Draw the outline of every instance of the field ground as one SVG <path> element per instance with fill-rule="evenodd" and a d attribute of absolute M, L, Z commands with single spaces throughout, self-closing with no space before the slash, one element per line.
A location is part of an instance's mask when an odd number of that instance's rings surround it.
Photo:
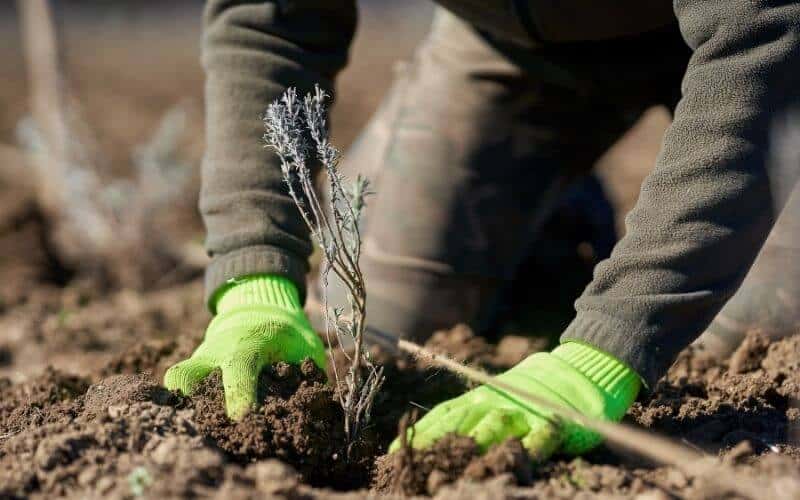
<path fill-rule="evenodd" d="M 418 406 L 427 408 L 464 390 L 463 382 L 438 370 L 376 352 L 388 369 L 389 382 L 376 406 L 374 423 L 345 464 L 340 419 L 329 388 L 312 368 L 278 366 L 263 375 L 263 409 L 237 425 L 223 417 L 219 380 L 212 377 L 195 398 L 181 399 L 157 386 L 165 367 L 189 354 L 199 341 L 209 318 L 202 304 L 201 268 L 193 265 L 170 272 L 146 291 L 115 287 L 67 272 L 51 254 L 50 223 L 34 202 L 31 170 L 16 145 L 15 128 L 27 109 L 27 89 L 13 16 L 4 15 L 0 26 L 0 148 L 0 292 L 0 498 L 65 496 L 82 498 L 179 497 L 254 498 L 264 496 L 299 498 L 361 498 L 369 487 L 388 494 L 435 495 L 440 498 L 566 498 L 604 496 L 641 499 L 736 497 L 736 485 L 716 485 L 713 466 L 703 474 L 688 475 L 673 467 L 656 467 L 607 446 L 580 460 L 561 456 L 545 467 L 533 468 L 521 455 L 517 443 L 509 442 L 479 459 L 469 441 L 451 440 L 429 452 L 400 459 L 381 457 L 403 414 Z M 70 82 L 101 154 L 104 179 L 131 175 L 131 150 L 149 137 L 167 108 L 185 102 L 190 118 L 180 149 L 181 158 L 193 167 L 191 186 L 163 214 L 164 223 L 179 239 L 195 244 L 202 239 L 202 226 L 196 212 L 197 170 L 203 149 L 202 73 L 198 63 L 199 8 L 188 1 L 169 15 L 154 16 L 148 7 L 98 7 L 94 11 L 70 10 L 66 25 L 66 50 Z M 800 335 L 769 346 L 753 335 L 727 364 L 714 364 L 698 353 L 686 352 L 661 384 L 630 411 L 627 420 L 683 441 L 722 459 L 744 481 L 766 481 L 788 498 L 799 497 L 800 449 L 796 445 L 800 391 Z M 333 116 L 337 144 L 349 144 L 390 83 L 393 63 L 409 57 L 430 18 L 430 7 L 380 9 L 371 4 L 365 11 L 349 69 L 340 77 L 339 100 Z M 634 204 L 639 184 L 653 162 L 668 116 L 664 110 L 653 110 L 601 160 L 597 169 L 620 215 Z M 516 326 L 515 335 L 491 344 L 462 328 L 438 334 L 427 345 L 491 370 L 501 370 L 543 345 Z M 117 265 L 135 261 L 139 256 L 133 248 Z"/>

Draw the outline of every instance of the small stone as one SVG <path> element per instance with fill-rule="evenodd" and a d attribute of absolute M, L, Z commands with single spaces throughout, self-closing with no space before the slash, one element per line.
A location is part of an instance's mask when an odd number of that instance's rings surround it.
<path fill-rule="evenodd" d="M 108 415 L 113 419 L 121 418 L 125 413 L 129 406 L 125 404 L 121 404 L 119 405 L 113 405 L 108 407 Z"/>
<path fill-rule="evenodd" d="M 688 482 L 685 476 L 680 470 L 676 469 L 669 469 L 666 474 L 665 478 L 668 483 L 673 486 L 677 488 L 682 488 L 688 485 Z"/>
<path fill-rule="evenodd" d="M 96 485 L 96 489 L 98 493 L 105 494 L 111 491 L 114 486 L 114 479 L 109 476 L 104 476 L 97 481 Z"/>
<path fill-rule="evenodd" d="M 223 466 L 223 457 L 217 452 L 208 448 L 199 448 L 199 449 L 192 451 L 192 463 L 195 469 L 205 471 L 210 473 L 216 470 L 220 470 Z"/>
<path fill-rule="evenodd" d="M 291 375 L 292 367 L 286 363 L 280 362 L 273 365 L 274 376 L 279 379 L 284 379 Z"/>
<path fill-rule="evenodd" d="M 640 477 L 635 477 L 631 482 L 629 489 L 630 493 L 633 494 L 641 493 L 645 493 L 646 487 L 644 482 Z"/>
<path fill-rule="evenodd" d="M 426 483 L 426 487 L 428 494 L 432 496 L 436 494 L 441 487 L 445 485 L 449 482 L 447 474 L 435 468 L 429 475 Z"/>
<path fill-rule="evenodd" d="M 670 496 L 664 492 L 660 490 L 652 490 L 639 494 L 634 497 L 634 500 L 670 500 Z"/>
<path fill-rule="evenodd" d="M 299 483 L 299 475 L 292 467 L 276 459 L 270 459 L 258 462 L 250 466 L 256 483 L 256 489 L 261 493 L 274 495 L 278 495 L 285 491 L 288 491 Z"/>
<path fill-rule="evenodd" d="M 748 457 L 753 455 L 755 452 L 753 445 L 749 440 L 743 440 L 736 445 L 727 452 L 724 458 L 725 463 L 734 464 L 740 463 Z"/>
<path fill-rule="evenodd" d="M 99 474 L 99 469 L 95 467 L 87 467 L 81 471 L 77 479 L 79 485 L 85 486 L 89 485 L 95 482 Z"/>
<path fill-rule="evenodd" d="M 168 464 L 174 462 L 174 457 L 179 445 L 178 443 L 178 439 L 174 437 L 168 437 L 161 442 L 153 451 L 151 457 L 154 462 L 160 465 Z"/>

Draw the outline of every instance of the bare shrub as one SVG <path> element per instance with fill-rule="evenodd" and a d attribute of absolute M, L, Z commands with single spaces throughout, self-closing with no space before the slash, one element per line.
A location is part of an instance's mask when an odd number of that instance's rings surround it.
<path fill-rule="evenodd" d="M 178 246 L 158 230 L 155 220 L 159 210 L 171 204 L 186 187 L 191 170 L 180 162 L 176 153 L 186 122 L 184 106 L 178 106 L 168 111 L 152 138 L 131 154 L 135 173 L 133 179 L 104 179 L 105 162 L 100 154 L 90 126 L 81 119 L 80 106 L 71 94 L 63 60 L 61 33 L 53 14 L 51 0 L 17 0 L 31 93 L 30 100 L 32 117 L 21 120 L 17 127 L 18 142 L 30 158 L 35 171 L 37 202 L 48 224 L 48 251 L 55 259 L 59 268 L 68 269 L 114 286 L 142 288 L 164 283 L 166 278 L 176 276 L 176 270 L 203 264 L 188 247 Z"/>
<path fill-rule="evenodd" d="M 179 104 L 168 111 L 151 138 L 132 152 L 133 177 L 104 180 L 101 175 L 102 163 L 96 156 L 86 153 L 87 149 L 75 135 L 70 135 L 70 154 L 56 156 L 50 143 L 33 117 L 22 118 L 17 127 L 17 141 L 32 160 L 36 173 L 39 202 L 50 222 L 51 240 L 57 255 L 66 267 L 87 275 L 101 275 L 114 285 L 139 289 L 150 285 L 183 261 L 182 253 L 156 226 L 157 215 L 176 200 L 186 189 L 193 170 L 179 160 L 177 150 L 185 129 L 186 109 Z"/>
<path fill-rule="evenodd" d="M 266 131 L 264 138 L 268 146 L 275 150 L 281 161 L 281 168 L 289 193 L 322 252 L 322 261 L 320 274 L 323 285 L 323 303 L 328 341 L 331 345 L 331 334 L 335 335 L 343 354 L 349 362 L 347 373 L 341 379 L 331 353 L 331 360 L 338 389 L 337 393 L 345 416 L 345 431 L 351 443 L 368 420 L 374 399 L 384 380 L 383 370 L 372 363 L 363 343 L 366 313 L 366 292 L 363 275 L 359 263 L 361 251 L 360 217 L 369 191 L 369 181 L 361 176 L 349 184 L 337 168 L 342 154 L 329 142 L 326 105 L 327 94 L 318 87 L 301 102 L 298 98 L 295 89 L 291 88 L 279 99 L 269 106 L 264 119 Z M 329 275 L 332 270 L 346 288 L 349 311 L 329 307 L 327 293 Z M 330 194 L 324 207 L 314 188 L 312 165 L 318 161 L 326 174 Z M 350 354 L 343 347 L 349 337 L 355 347 Z"/>

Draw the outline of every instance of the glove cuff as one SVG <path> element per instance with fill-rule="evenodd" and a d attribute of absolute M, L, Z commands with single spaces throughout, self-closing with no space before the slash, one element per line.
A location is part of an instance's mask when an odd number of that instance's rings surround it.
<path fill-rule="evenodd" d="M 287 278 L 275 275 L 254 275 L 232 280 L 216 293 L 212 306 L 217 313 L 223 313 L 244 306 L 264 306 L 279 307 L 291 311 L 302 311 L 297 287 Z"/>
<path fill-rule="evenodd" d="M 601 390 L 606 396 L 608 416 L 615 419 L 621 418 L 636 398 L 641 387 L 641 380 L 637 373 L 616 358 L 587 344 L 576 342 L 568 342 L 562 344 L 552 351 L 551 355 L 567 363 L 581 373 Z"/>

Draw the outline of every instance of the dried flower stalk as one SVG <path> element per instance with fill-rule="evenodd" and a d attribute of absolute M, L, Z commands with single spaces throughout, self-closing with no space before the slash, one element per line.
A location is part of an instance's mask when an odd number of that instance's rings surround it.
<path fill-rule="evenodd" d="M 344 411 L 346 433 L 350 444 L 369 420 L 374 400 L 384 380 L 383 367 L 376 367 L 371 361 L 363 342 L 366 316 L 366 292 L 363 275 L 359 263 L 361 251 L 360 216 L 365 204 L 365 198 L 369 193 L 369 181 L 360 175 L 353 183 L 348 183 L 337 168 L 342 155 L 329 141 L 326 102 L 329 96 L 317 86 L 314 92 L 306 95 L 301 103 L 294 88 L 288 89 L 281 98 L 270 105 L 264 118 L 266 131 L 264 138 L 268 146 L 275 150 L 280 158 L 282 172 L 290 194 L 310 231 L 312 238 L 322 251 L 321 280 L 323 287 L 323 304 L 328 342 L 334 334 L 349 365 L 342 381 L 330 352 L 339 401 Z M 329 307 L 327 293 L 329 275 L 331 271 L 338 277 L 346 288 L 349 310 Z M 312 166 L 318 160 L 326 175 L 330 194 L 326 206 L 321 202 L 314 188 Z M 346 337 L 353 341 L 354 351 L 351 355 L 343 347 Z"/>

